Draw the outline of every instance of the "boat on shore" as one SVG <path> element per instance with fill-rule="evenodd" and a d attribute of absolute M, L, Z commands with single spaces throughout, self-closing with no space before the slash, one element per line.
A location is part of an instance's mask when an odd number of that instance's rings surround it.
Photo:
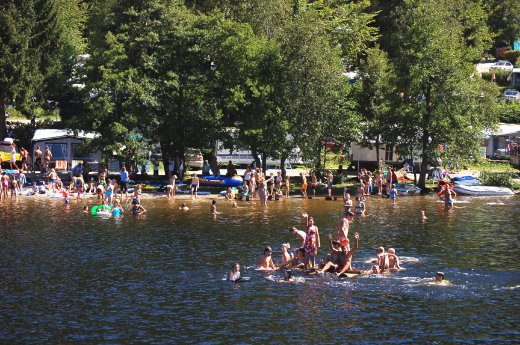
<path fill-rule="evenodd" d="M 479 180 L 472 176 L 462 176 L 451 179 L 454 183 L 453 188 L 455 192 L 460 194 L 467 195 L 514 195 L 514 192 L 509 188 L 503 187 L 487 186 L 483 186 Z"/>
<path fill-rule="evenodd" d="M 206 186 L 229 187 L 238 187 L 242 185 L 243 181 L 242 177 L 238 176 L 234 176 L 230 177 L 226 176 L 199 176 L 199 186 Z"/>

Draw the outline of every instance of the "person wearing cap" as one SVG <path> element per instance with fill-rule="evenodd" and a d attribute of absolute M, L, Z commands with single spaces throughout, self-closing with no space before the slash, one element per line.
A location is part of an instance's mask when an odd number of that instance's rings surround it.
<path fill-rule="evenodd" d="M 437 272 L 434 278 L 434 283 L 437 284 L 442 284 L 446 285 L 451 283 L 449 281 L 445 279 L 445 275 L 444 273 L 439 271 L 440 272 Z"/>
<path fill-rule="evenodd" d="M 290 244 L 288 243 L 283 243 L 281 247 L 282 255 L 280 265 L 282 265 L 292 260 L 293 259 L 293 255 L 288 251 L 290 248 Z"/>

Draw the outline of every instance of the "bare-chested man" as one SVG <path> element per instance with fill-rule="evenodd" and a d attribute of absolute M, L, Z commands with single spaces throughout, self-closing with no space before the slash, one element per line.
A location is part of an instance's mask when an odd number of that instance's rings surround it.
<path fill-rule="evenodd" d="M 45 169 L 47 169 L 50 163 L 52 156 L 53 156 L 51 151 L 49 147 L 50 146 L 46 146 L 46 147 L 44 154 L 44 158 L 43 167 Z"/>
<path fill-rule="evenodd" d="M 291 227 L 289 230 L 290 233 L 301 239 L 300 248 L 303 248 L 306 238 L 306 232 L 299 230 L 295 227 Z M 293 248 L 293 250 L 296 250 L 298 248 Z"/>
<path fill-rule="evenodd" d="M 391 248 L 389 248 L 387 252 L 388 262 L 388 266 L 391 271 L 396 271 L 401 269 L 400 263 L 399 259 L 396 254 L 395 249 Z"/>
<path fill-rule="evenodd" d="M 356 232 L 354 236 L 356 239 L 356 246 L 353 250 L 348 251 L 345 246 L 342 246 L 342 254 L 339 259 L 339 264 L 336 270 L 338 276 L 343 274 L 346 273 L 350 273 L 353 271 L 352 266 L 352 262 L 353 254 L 358 250 L 359 246 L 359 234 Z M 363 271 L 356 271 L 356 273 L 360 273 Z"/>
<path fill-rule="evenodd" d="M 337 240 L 340 242 L 341 246 L 345 246 L 347 247 L 347 251 L 350 251 L 350 247 L 348 239 L 348 235 L 350 222 L 352 222 L 354 215 L 352 212 L 347 212 L 349 213 L 345 214 L 338 224 L 337 229 Z"/>
<path fill-rule="evenodd" d="M 455 191 L 451 188 L 449 186 L 445 186 L 447 187 L 444 190 L 443 195 L 446 208 L 448 208 L 448 209 L 453 207 L 453 202 L 456 197 L 457 196 Z"/>

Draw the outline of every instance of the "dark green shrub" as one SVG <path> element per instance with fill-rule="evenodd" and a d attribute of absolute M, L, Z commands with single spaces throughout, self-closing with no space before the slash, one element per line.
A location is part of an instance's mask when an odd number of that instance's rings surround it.
<path fill-rule="evenodd" d="M 506 87 L 510 85 L 510 81 L 507 80 L 508 76 L 511 75 L 509 71 L 500 70 L 496 70 L 495 73 L 495 81 L 497 85 Z M 493 72 L 489 71 L 491 72 L 483 72 L 481 77 L 485 80 L 491 81 Z"/>
<path fill-rule="evenodd" d="M 511 188 L 513 187 L 513 181 L 511 173 L 503 172 L 490 172 L 482 171 L 479 178 L 483 185 L 492 186 L 506 187 Z"/>
<path fill-rule="evenodd" d="M 520 51 L 516 50 L 509 50 L 511 51 L 506 51 L 504 54 L 505 59 L 512 63 L 515 66 L 518 61 L 518 60 L 520 57 Z"/>

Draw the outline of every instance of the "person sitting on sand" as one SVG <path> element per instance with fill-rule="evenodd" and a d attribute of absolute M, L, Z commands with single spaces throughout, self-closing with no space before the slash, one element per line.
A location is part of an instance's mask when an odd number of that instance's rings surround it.
<path fill-rule="evenodd" d="M 227 280 L 231 282 L 235 282 L 239 280 L 241 276 L 240 275 L 240 265 L 239 263 L 235 263 L 232 268 L 231 271 L 228 272 L 228 275 Z"/>
<path fill-rule="evenodd" d="M 341 275 L 353 271 L 352 266 L 352 262 L 353 254 L 358 250 L 359 246 L 359 234 L 356 232 L 354 236 L 356 239 L 356 246 L 353 250 L 347 251 L 345 246 L 342 246 L 342 255 L 340 255 L 339 265 L 336 269 L 336 275 L 340 276 Z M 356 273 L 361 273 L 361 271 L 357 271 Z"/>
<path fill-rule="evenodd" d="M 276 268 L 272 259 L 272 249 L 269 247 L 265 247 L 263 253 L 263 254 L 259 259 L 257 265 L 259 269 L 266 270 L 272 270 L 276 269 Z"/>
<path fill-rule="evenodd" d="M 280 265 L 282 265 L 292 260 L 293 259 L 293 255 L 287 250 L 290 248 L 290 244 L 289 243 L 285 243 L 281 245 L 282 255 Z"/>
<path fill-rule="evenodd" d="M 400 270 L 401 268 L 399 258 L 396 256 L 395 249 L 391 248 L 389 248 L 387 252 L 388 264 L 389 269 L 392 271 Z"/>
<path fill-rule="evenodd" d="M 188 211 L 189 209 L 185 203 L 182 203 L 179 208 L 179 210 Z"/>

